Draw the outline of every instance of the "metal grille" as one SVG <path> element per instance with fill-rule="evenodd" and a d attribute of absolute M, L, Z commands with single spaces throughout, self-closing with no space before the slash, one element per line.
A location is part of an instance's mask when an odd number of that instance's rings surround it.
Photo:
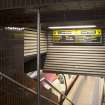
<path fill-rule="evenodd" d="M 24 63 L 23 52 L 24 48 L 23 43 L 24 45 L 23 40 L 24 39 L 19 37 L 21 36 L 15 36 L 18 34 L 12 34 L 15 32 L 11 31 L 8 31 L 3 29 L 3 31 L 1 28 L 0 35 L 0 72 L 2 72 L 18 81 L 21 81 L 22 84 L 24 82 L 22 76 L 21 78 L 17 78 L 20 76 L 18 76 L 19 72 L 23 73 L 24 72 L 24 68 L 23 61 Z M 23 105 L 24 93 L 24 89 L 22 89 L 13 84 L 6 79 L 2 77 L 0 77 L 0 103 L 3 105 Z"/>
<path fill-rule="evenodd" d="M 24 32 L 24 55 L 25 57 L 28 56 L 36 55 L 37 53 L 37 32 L 34 30 L 30 29 L 26 29 Z M 41 31 L 40 43 L 41 47 L 40 45 L 41 54 L 44 53 L 48 52 L 47 51 L 47 40 L 46 36 L 44 32 L 42 33 Z"/>
<path fill-rule="evenodd" d="M 1 32 L 0 30 L 0 71 L 5 73 L 9 76 L 14 77 L 12 78 L 16 79 L 16 73 L 19 73 L 21 71 L 23 74 L 24 70 L 24 63 L 23 65 L 24 59 L 23 55 L 24 53 L 24 45 L 23 36 L 21 36 L 20 32 L 14 33 L 14 31 L 4 30 L 4 28 Z"/>
<path fill-rule="evenodd" d="M 81 74 L 98 75 L 105 75 L 105 39 L 104 41 L 104 45 L 102 46 L 71 46 L 57 45 L 53 45 L 52 39 L 52 35 L 50 33 L 48 36 L 48 49 L 47 58 L 45 63 L 44 68 L 45 71 L 54 72 L 60 72 L 71 73 L 75 74 L 77 73 Z M 105 38 L 105 35 L 104 36 Z"/>
<path fill-rule="evenodd" d="M 34 6 L 38 4 L 37 0 L 1 0 L 0 7 L 0 9 L 6 9 L 19 8 L 29 8 Z"/>
<path fill-rule="evenodd" d="M 0 104 L 5 105 L 37 105 L 37 93 L 36 91 L 37 83 L 35 83 L 35 81 L 31 79 L 24 74 L 24 32 L 20 31 L 15 28 L 7 28 L 12 30 L 7 30 L 1 29 L 0 32 Z M 40 100 L 41 104 L 46 105 L 60 105 L 52 100 L 49 100 L 49 95 L 46 97 L 45 98 L 42 94 Z M 35 88 L 35 92 L 34 90 Z M 14 29 L 16 30 L 13 30 Z M 43 93 L 44 95 L 44 92 Z"/>

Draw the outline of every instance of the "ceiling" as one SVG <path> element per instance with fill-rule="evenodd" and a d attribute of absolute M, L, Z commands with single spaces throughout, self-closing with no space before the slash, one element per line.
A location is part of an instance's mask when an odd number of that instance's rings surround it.
<path fill-rule="evenodd" d="M 77 9 L 84 9 L 82 10 L 86 9 L 90 9 L 104 7 L 105 5 L 105 0 L 0 0 L 0 10 L 7 9 L 22 8 L 35 8 L 39 7 L 43 8 L 43 6 L 45 10 L 51 9 L 54 10 L 60 10 L 69 9 L 71 10 L 74 9 L 72 10 Z"/>
<path fill-rule="evenodd" d="M 8 25 L 26 25 L 24 26 L 28 25 L 32 26 L 35 24 L 36 24 L 37 19 L 36 15 L 36 11 L 39 6 L 40 6 L 41 16 L 41 23 L 44 24 L 48 25 L 57 23 L 55 24 L 66 22 L 64 23 L 69 24 L 75 21 L 75 22 L 82 21 L 87 21 L 87 24 L 89 20 L 91 24 L 91 21 L 98 23 L 96 24 L 100 24 L 100 23 L 104 25 L 105 13 L 105 0 L 4 0 L 7 1 L 11 1 L 7 3 L 7 6 L 4 5 L 2 0 L 1 0 L 0 7 L 0 22 L 1 26 Z M 17 6 L 16 4 L 17 2 Z M 13 2 L 14 1 L 16 2 Z M 39 1 L 41 2 L 38 2 Z M 20 4 L 22 5 L 19 5 Z"/>

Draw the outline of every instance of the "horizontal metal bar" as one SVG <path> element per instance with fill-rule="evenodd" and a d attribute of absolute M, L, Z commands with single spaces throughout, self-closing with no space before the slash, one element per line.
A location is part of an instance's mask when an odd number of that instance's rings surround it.
<path fill-rule="evenodd" d="M 59 59 L 57 58 L 62 59 L 75 59 L 73 58 L 79 59 L 83 59 L 81 58 L 86 59 L 98 59 L 96 60 L 101 59 L 105 60 L 105 57 L 91 56 L 93 57 L 89 56 L 72 56 L 74 57 L 70 56 L 66 56 L 66 53 L 65 55 L 55 56 L 51 56 L 47 55 L 48 58 Z"/>
<path fill-rule="evenodd" d="M 70 67 L 73 68 L 71 67 L 76 68 L 87 68 L 100 69 L 104 69 L 105 71 L 105 64 L 93 64 L 95 63 L 89 64 L 84 64 L 74 63 L 66 62 L 64 63 L 58 62 L 54 61 L 56 62 L 46 62 L 46 67 L 47 65 L 50 66 L 58 66 L 59 68 L 59 66 L 63 67 L 68 66 L 66 67 Z"/>
<path fill-rule="evenodd" d="M 77 46 L 79 47 L 73 46 L 59 46 L 55 45 L 57 46 L 49 46 L 48 49 L 51 50 L 57 50 L 57 51 L 61 50 L 70 51 L 68 50 L 74 51 L 72 50 L 79 51 L 105 51 L 105 46 Z"/>
<path fill-rule="evenodd" d="M 84 53 L 82 54 L 86 53 L 89 54 L 93 53 L 98 54 L 105 54 L 105 51 L 103 47 L 103 51 L 97 50 L 98 51 L 94 50 L 95 51 L 91 50 L 87 50 L 89 49 L 85 50 L 80 50 L 82 49 L 78 50 L 76 50 L 70 49 L 70 51 L 68 47 L 68 50 L 66 50 L 62 49 L 62 48 L 58 50 L 51 48 L 52 49 L 48 48 L 49 53 Z"/>
<path fill-rule="evenodd" d="M 10 77 L 5 74 L 0 72 L 1 77 L 2 76 L 13 83 L 19 86 L 20 87 L 21 87 L 30 92 L 34 94 L 36 94 L 38 93 L 33 90 L 27 87 L 16 81 Z"/>
<path fill-rule="evenodd" d="M 77 60 L 73 59 L 63 60 L 56 59 L 58 60 L 51 59 L 47 59 L 46 62 L 50 63 L 54 62 L 61 63 L 65 64 L 64 63 L 76 64 L 80 65 L 85 64 L 92 64 L 101 65 L 105 65 L 105 61 L 101 61 L 89 60 L 85 59 L 87 60 Z"/>
<path fill-rule="evenodd" d="M 66 56 L 70 55 L 73 56 L 71 55 L 76 56 L 87 56 L 85 55 L 89 56 L 87 55 L 92 56 L 104 56 L 105 58 L 105 51 L 93 51 L 95 52 L 91 51 L 87 51 L 87 52 L 82 51 L 76 52 L 78 51 L 66 51 L 68 52 L 64 51 L 66 52 L 62 51 L 60 53 L 60 49 L 59 52 L 53 52 L 54 50 L 52 49 L 51 51 L 47 50 L 49 51 L 48 54 L 49 55 L 68 55 Z M 44 44 L 44 43 L 43 42 L 43 44 Z M 57 50 L 55 50 L 55 51 L 56 51 Z"/>
<path fill-rule="evenodd" d="M 81 71 L 86 72 L 84 71 L 93 72 L 101 72 L 105 73 L 105 68 L 98 68 L 86 67 L 88 68 L 84 67 L 85 68 L 81 67 L 77 67 L 73 66 L 75 67 L 68 66 L 64 65 L 66 66 L 58 65 L 59 66 L 55 65 L 48 65 L 46 66 L 45 64 L 45 69 L 49 69 L 49 71 L 52 70 L 61 70 L 59 71 L 65 70 L 66 71 L 67 70 L 76 72 L 74 71 Z"/>
<path fill-rule="evenodd" d="M 44 68 L 43 72 L 48 73 L 46 72 L 51 73 L 62 73 L 74 75 L 78 75 L 76 74 L 89 76 L 91 75 L 94 76 L 98 77 L 96 76 L 103 77 L 105 76 L 105 73 L 100 73 L 94 72 L 80 71 L 75 71 L 71 70 L 73 71 L 62 69 L 64 70 L 58 69 L 52 70 L 48 70 L 52 68 Z"/>

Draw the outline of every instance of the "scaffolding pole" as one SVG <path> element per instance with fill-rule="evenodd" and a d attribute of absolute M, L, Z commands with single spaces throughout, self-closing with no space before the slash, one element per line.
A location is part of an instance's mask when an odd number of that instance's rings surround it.
<path fill-rule="evenodd" d="M 40 30 L 41 32 L 40 28 L 41 30 L 40 25 L 40 8 L 38 8 L 37 11 L 37 78 L 38 84 L 37 89 L 38 87 L 37 91 L 38 91 L 37 97 L 38 105 L 40 105 Z"/>

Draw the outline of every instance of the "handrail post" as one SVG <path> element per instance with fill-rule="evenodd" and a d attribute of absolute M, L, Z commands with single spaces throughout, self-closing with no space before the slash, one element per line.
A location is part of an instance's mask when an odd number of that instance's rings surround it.
<path fill-rule="evenodd" d="M 40 8 L 38 8 L 37 11 L 37 75 L 38 87 L 37 85 L 38 90 L 37 88 L 38 94 L 36 95 L 38 95 L 37 99 L 38 97 L 38 105 L 40 105 Z"/>

